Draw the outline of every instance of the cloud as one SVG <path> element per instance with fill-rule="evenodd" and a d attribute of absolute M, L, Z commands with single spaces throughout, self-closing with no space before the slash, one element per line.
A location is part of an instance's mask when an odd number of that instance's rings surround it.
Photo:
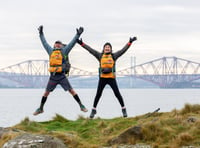
<path fill-rule="evenodd" d="M 13 1 L 10 0 L 1 2 L 0 9 L 1 24 L 0 33 L 0 50 L 3 51 L 3 57 L 1 53 L 0 63 L 0 67 L 12 64 L 21 60 L 39 58 L 49 59 L 40 43 L 38 35 L 37 27 L 42 24 L 44 25 L 44 31 L 48 42 L 52 45 L 54 41 L 59 39 L 66 43 L 68 43 L 75 34 L 75 29 L 80 26 L 84 26 L 85 30 L 82 36 L 83 40 L 97 50 L 101 51 L 104 43 L 108 41 L 112 43 L 115 51 L 121 49 L 126 43 L 130 36 L 137 36 L 138 40 L 122 58 L 119 62 L 121 67 L 126 66 L 123 61 L 127 61 L 130 56 L 136 56 L 139 62 L 145 62 L 155 57 L 161 57 L 167 55 L 171 55 L 187 57 L 196 60 L 198 59 L 198 50 L 200 46 L 198 41 L 200 37 L 200 20 L 198 19 L 200 16 L 200 11 L 199 7 L 200 1 L 196 0 L 169 0 L 165 1 L 161 0 L 128 0 L 124 1 L 118 0 L 103 0 L 99 1 L 85 0 L 84 1 L 76 0 L 71 1 L 65 0 L 59 0 L 55 1 L 51 0 L 37 0 L 31 1 L 23 0 Z M 81 47 L 77 45 L 70 54 L 72 59 L 73 64 L 79 67 L 87 68 L 88 63 L 95 63 L 96 61 L 91 58 L 86 51 L 81 51 Z M 99 64 L 94 64 L 91 69 L 95 69 Z M 11 60 L 6 59 L 9 56 Z"/>

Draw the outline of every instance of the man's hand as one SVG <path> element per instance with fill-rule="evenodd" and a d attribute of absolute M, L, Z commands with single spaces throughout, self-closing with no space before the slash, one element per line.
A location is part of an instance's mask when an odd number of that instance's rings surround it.
<path fill-rule="evenodd" d="M 77 39 L 77 43 L 81 45 L 83 44 L 82 37 L 81 39 Z"/>
<path fill-rule="evenodd" d="M 76 29 L 78 35 L 81 35 L 83 33 L 84 29 L 83 27 L 79 27 L 79 29 Z"/>
<path fill-rule="evenodd" d="M 131 43 L 136 40 L 137 40 L 137 37 L 130 37 L 129 43 L 130 42 Z"/>
<path fill-rule="evenodd" d="M 39 26 L 38 30 L 40 34 L 43 34 L 43 25 Z"/>

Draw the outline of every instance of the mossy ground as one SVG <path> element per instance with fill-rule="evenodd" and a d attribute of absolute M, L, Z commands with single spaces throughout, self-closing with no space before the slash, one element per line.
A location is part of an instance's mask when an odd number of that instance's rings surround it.
<path fill-rule="evenodd" d="M 98 148 L 101 146 L 108 146 L 108 141 L 113 138 L 117 136 L 129 128 L 138 125 L 142 126 L 142 130 L 143 138 L 140 140 L 132 140 L 125 144 L 129 144 L 144 143 L 150 145 L 153 147 L 171 147 L 176 148 L 183 146 L 200 146 L 200 105 L 194 105 L 186 104 L 184 108 L 180 110 L 173 109 L 173 111 L 165 113 L 155 113 L 150 116 L 144 115 L 131 118 L 125 118 L 103 119 L 98 118 L 93 120 L 86 118 L 80 117 L 75 121 L 71 121 L 66 119 L 60 115 L 56 115 L 51 121 L 43 122 L 38 122 L 30 121 L 27 117 L 19 124 L 11 128 L 33 133 L 40 134 L 45 134 L 49 135 L 54 136 L 63 140 L 65 144 L 71 147 L 92 148 Z M 186 120 L 190 117 L 193 117 L 197 119 L 196 122 L 189 122 Z M 10 137 L 5 137 L 3 141 L 0 144 L 14 137 L 11 134 Z"/>

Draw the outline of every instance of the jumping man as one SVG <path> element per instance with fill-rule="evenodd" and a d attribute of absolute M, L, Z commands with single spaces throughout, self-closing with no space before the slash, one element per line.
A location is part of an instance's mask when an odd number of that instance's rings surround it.
<path fill-rule="evenodd" d="M 86 112 L 88 111 L 82 103 L 79 97 L 70 84 L 65 74 L 69 72 L 70 66 L 68 59 L 68 55 L 69 53 L 76 43 L 77 39 L 79 38 L 83 31 L 83 28 L 81 27 L 78 29 L 76 29 L 77 33 L 76 34 L 72 40 L 68 45 L 64 45 L 61 41 L 56 41 L 53 48 L 48 44 L 44 36 L 43 30 L 43 26 L 38 27 L 40 38 L 41 41 L 43 46 L 47 52 L 49 56 L 49 67 L 50 77 L 47 85 L 46 90 L 42 98 L 40 106 L 34 113 L 34 115 L 37 115 L 44 112 L 43 108 L 49 94 L 56 88 L 57 84 L 60 84 L 65 91 L 69 91 L 71 95 L 72 95 L 79 105 L 81 110 L 81 111 Z"/>

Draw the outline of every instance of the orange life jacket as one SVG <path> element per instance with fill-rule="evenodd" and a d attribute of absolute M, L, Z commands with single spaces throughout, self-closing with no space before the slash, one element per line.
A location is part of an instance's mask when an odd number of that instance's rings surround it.
<path fill-rule="evenodd" d="M 100 66 L 99 71 L 101 79 L 102 78 L 115 78 L 115 62 L 111 54 L 103 54 L 100 61 Z"/>
<path fill-rule="evenodd" d="M 53 51 L 50 56 L 49 63 L 50 64 L 49 68 L 49 72 L 54 73 L 59 73 L 63 72 L 63 58 L 64 58 L 61 50 L 60 49 L 57 49 L 53 50 Z"/>

